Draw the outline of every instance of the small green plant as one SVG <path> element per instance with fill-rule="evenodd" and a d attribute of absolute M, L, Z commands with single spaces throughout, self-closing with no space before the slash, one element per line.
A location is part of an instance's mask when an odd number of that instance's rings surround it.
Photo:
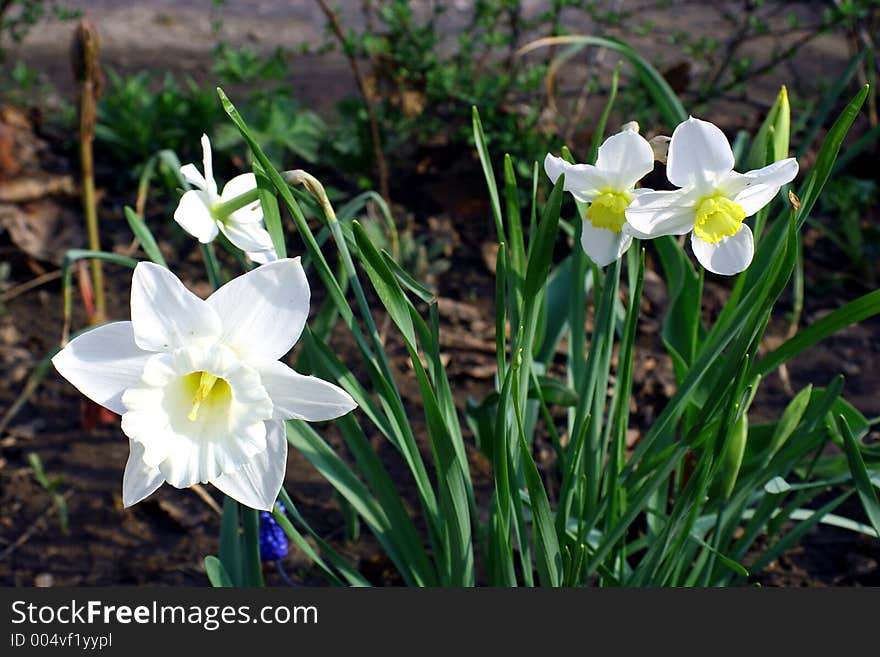
<path fill-rule="evenodd" d="M 851 176 L 841 176 L 830 181 L 820 204 L 821 214 L 830 217 L 830 221 L 813 220 L 810 225 L 814 227 L 835 244 L 855 267 L 866 276 L 865 281 L 866 286 L 872 288 L 876 286 L 876 273 L 873 265 L 880 241 L 880 237 L 875 227 L 864 221 L 865 215 L 876 207 L 880 197 L 880 191 L 876 182 L 872 180 L 859 179 Z"/>
<path fill-rule="evenodd" d="M 228 83 L 237 84 L 246 83 L 253 86 L 263 81 L 273 80 L 278 81 L 285 79 L 289 72 L 285 59 L 286 52 L 279 48 L 267 56 L 251 48 L 246 47 L 234 48 L 222 41 L 214 48 L 212 71 L 218 78 Z"/>
<path fill-rule="evenodd" d="M 326 126 L 316 113 L 303 109 L 288 89 L 279 87 L 273 90 L 254 94 L 245 104 L 244 114 L 248 116 L 254 127 L 254 133 L 259 135 L 268 152 L 277 159 L 292 160 L 300 159 L 308 163 L 314 163 L 318 158 L 318 154 L 326 136 Z M 231 152 L 239 148 L 243 143 L 240 134 L 232 127 L 227 124 L 220 124 L 216 131 L 216 143 L 218 150 Z"/>
<path fill-rule="evenodd" d="M 222 115 L 213 91 L 201 88 L 190 78 L 179 79 L 169 73 L 158 82 L 151 73 L 145 71 L 129 76 L 123 76 L 108 69 L 108 86 L 99 104 L 95 134 L 97 156 L 104 161 L 119 165 L 136 177 L 144 163 L 158 151 L 165 149 L 172 150 L 185 159 L 198 159 L 200 153 L 189 137 L 195 132 L 211 130 L 220 120 Z"/>
<path fill-rule="evenodd" d="M 40 457 L 34 452 L 28 453 L 28 460 L 33 470 L 35 479 L 40 485 L 51 497 L 56 506 L 59 518 L 59 524 L 62 531 L 66 535 L 69 531 L 69 515 L 65 496 L 59 490 L 63 482 L 60 477 L 48 477 L 44 470 Z"/>
<path fill-rule="evenodd" d="M 864 34 L 875 33 L 880 16 L 877 3 L 866 0 L 832 4 L 802 20 L 793 7 L 786 13 L 778 2 L 748 2 L 740 13 L 706 5 L 712 28 L 708 31 L 667 30 L 658 23 L 675 3 L 659 0 L 630 7 L 613 3 L 555 0 L 532 12 L 520 0 L 482 0 L 451 18 L 448 3 L 431 3 L 425 11 L 409 0 L 379 0 L 365 4 L 358 25 L 344 26 L 338 13 L 329 22 L 328 39 L 319 51 L 337 47 L 352 61 L 369 61 L 372 67 L 359 100 L 342 103 L 329 147 L 341 170 L 360 176 L 373 170 L 374 146 L 366 104 L 379 122 L 382 155 L 391 163 L 412 158 L 420 150 L 446 145 L 451 149 L 471 146 L 469 107 L 480 106 L 485 134 L 499 152 L 510 153 L 520 176 L 529 176 L 528 163 L 542 155 L 554 140 L 593 134 L 588 109 L 601 102 L 612 58 L 603 58 L 610 64 L 596 65 L 596 59 L 573 59 L 574 51 L 565 43 L 552 44 L 539 55 L 524 56 L 530 40 L 588 33 L 617 43 L 636 37 L 660 39 L 669 44 L 654 63 L 667 83 L 696 113 L 718 98 L 739 103 L 746 95 L 748 83 L 799 55 L 815 38 L 832 33 L 848 35 L 850 43 L 861 44 Z M 615 108 L 622 115 L 646 125 L 662 125 L 664 118 L 643 85 L 624 83 Z M 771 38 L 780 42 L 756 56 L 746 50 L 750 44 Z M 874 82 L 874 53 L 862 63 L 868 82 Z M 450 38 L 448 22 L 466 21 Z M 643 72 L 631 69 L 623 71 L 630 80 Z M 867 104 L 876 105 L 873 94 Z"/>

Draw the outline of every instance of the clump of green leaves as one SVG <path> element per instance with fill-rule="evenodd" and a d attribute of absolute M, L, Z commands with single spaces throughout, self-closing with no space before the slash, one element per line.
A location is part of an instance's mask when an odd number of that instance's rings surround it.
<path fill-rule="evenodd" d="M 275 161 L 315 163 L 319 152 L 327 137 L 327 129 L 321 118 L 314 112 L 304 109 L 294 96 L 290 86 L 286 81 L 290 73 L 284 49 L 276 49 L 269 53 L 261 53 L 249 47 L 234 48 L 222 41 L 215 47 L 213 71 L 224 84 L 247 84 L 250 92 L 243 107 L 243 113 L 270 155 Z M 225 121 L 217 126 L 214 142 L 217 150 L 231 152 L 241 147 L 243 141 L 237 130 Z"/>
<path fill-rule="evenodd" d="M 831 222 L 811 221 L 811 225 L 816 228 L 839 248 L 851 263 L 866 276 L 865 282 L 868 287 L 875 288 L 876 276 L 873 265 L 880 243 L 880 233 L 876 227 L 864 219 L 874 212 L 880 198 L 880 189 L 875 181 L 847 176 L 841 176 L 829 182 L 826 192 L 822 197 L 820 207 L 822 214 L 831 217 Z"/>
<path fill-rule="evenodd" d="M 480 0 L 464 11 L 452 11 L 447 3 L 431 3 L 425 8 L 407 0 L 379 0 L 364 4 L 356 27 L 349 27 L 340 44 L 332 34 L 320 51 L 338 46 L 347 57 L 371 63 L 366 95 L 380 124 L 383 152 L 391 163 L 417 158 L 421 149 L 470 146 L 469 107 L 480 106 L 485 133 L 499 152 L 511 153 L 519 175 L 528 176 L 528 161 L 539 159 L 553 140 L 590 140 L 593 131 L 589 112 L 602 102 L 612 59 L 575 58 L 564 46 L 550 46 L 539 56 L 520 54 L 521 48 L 537 38 L 582 34 L 623 41 L 646 39 L 667 46 L 655 57 L 658 73 L 696 114 L 720 97 L 750 110 L 747 84 L 800 55 L 816 38 L 833 33 L 846 35 L 857 45 L 862 35 L 875 33 L 880 21 L 878 3 L 865 0 L 836 3 L 819 13 L 802 3 L 749 2 L 741 12 L 731 12 L 722 6 L 705 6 L 707 30 L 669 29 L 668 15 L 671 1 L 659 0 L 630 7 L 617 3 L 552 0 L 536 11 L 519 0 Z M 372 144 L 362 100 L 349 100 L 340 105 L 340 119 L 329 145 L 341 169 L 359 175 L 372 170 Z M 624 84 L 616 106 L 621 117 L 660 127 L 664 118 L 643 85 Z M 875 79 L 875 54 L 863 62 L 867 81 Z M 763 44 L 758 56 L 754 44 Z M 803 80 L 808 89 L 814 80 Z"/>
<path fill-rule="evenodd" d="M 361 409 L 336 421 L 341 438 L 353 458 L 347 462 L 314 427 L 299 421 L 287 422 L 288 439 L 327 480 L 374 535 L 406 584 L 464 586 L 485 583 L 493 585 L 717 586 L 744 583 L 822 522 L 876 537 L 880 536 L 880 509 L 873 483 L 880 465 L 880 450 L 864 441 L 871 424 L 842 397 L 843 376 L 801 389 L 774 423 L 751 423 L 748 412 L 763 379 L 792 357 L 845 326 L 880 313 L 880 293 L 873 292 L 848 303 L 759 358 L 758 346 L 796 266 L 800 231 L 830 177 L 840 144 L 868 94 L 865 87 L 848 103 L 821 146 L 817 160 L 792 200 L 761 211 L 754 264 L 736 279 L 725 307 L 712 324 L 703 323 L 702 302 L 703 278 L 677 240 L 668 236 L 654 240 L 670 300 L 661 335 L 674 367 L 677 390 L 634 447 L 627 444 L 639 310 L 645 271 L 645 250 L 629 249 L 626 260 L 627 292 L 622 294 L 620 259 L 604 270 L 589 266 L 578 247 L 557 264 L 553 259 L 560 233 L 578 238 L 578 222 L 564 219 L 562 178 L 541 203 L 537 165 L 532 169 L 530 202 L 522 206 L 512 159 L 505 156 L 503 185 L 497 184 L 479 114 L 473 114 L 474 139 L 484 168 L 499 243 L 495 303 L 497 366 L 494 392 L 467 410 L 467 423 L 493 468 L 488 500 L 475 490 L 461 419 L 442 357 L 437 299 L 386 251 L 379 250 L 364 226 L 349 213 L 334 214 L 323 191 L 317 203 L 301 206 L 231 103 L 223 96 L 227 111 L 293 218 L 315 274 L 329 290 L 320 318 L 338 318 L 357 346 L 356 363 L 343 363 L 328 347 L 324 336 L 305 329 L 297 367 L 345 387 Z M 333 584 L 366 585 L 364 576 L 315 532 L 283 489 L 280 496 L 292 519 L 279 523 Z M 365 287 L 367 280 L 408 355 L 417 381 L 430 455 L 419 448 L 409 406 L 405 405 Z M 414 522 L 393 479 L 370 440 L 387 440 L 406 465 L 421 523 Z M 250 570 L 232 550 L 211 561 L 213 583 L 248 584 L 228 574 Z M 660 83 L 650 89 L 661 112 L 673 123 L 687 117 L 670 88 Z M 758 134 L 782 136 L 790 122 L 787 110 L 771 112 Z M 834 513 L 857 494 L 870 525 Z M 241 535 L 238 518 L 230 513 L 223 525 L 221 544 Z M 566 380 L 546 375 L 562 349 Z M 316 238 L 302 208 L 323 217 L 324 224 Z M 322 245 L 331 238 L 340 262 L 332 268 Z M 550 443 L 555 459 L 536 459 L 541 446 Z M 586 340 L 586 311 L 592 302 L 594 319 Z M 754 152 L 776 159 L 760 141 Z M 280 219 L 275 211 L 266 220 L 280 230 Z"/>
<path fill-rule="evenodd" d="M 372 73 L 368 81 L 368 93 L 382 129 L 383 148 L 386 156 L 401 157 L 413 156 L 417 147 L 460 147 L 472 144 L 469 112 L 474 104 L 484 107 L 486 130 L 506 150 L 525 159 L 547 147 L 548 134 L 540 128 L 542 103 L 533 102 L 539 94 L 547 66 L 515 57 L 526 33 L 548 25 L 558 26 L 564 2 L 554 2 L 549 10 L 527 20 L 519 3 L 506 0 L 486 0 L 475 3 L 468 28 L 460 31 L 451 45 L 441 21 L 450 8 L 444 3 L 431 3 L 425 15 L 406 0 L 385 0 L 364 5 L 364 20 L 346 32 L 341 48 L 347 57 L 371 61 Z M 342 126 L 342 153 L 347 163 L 370 162 L 371 148 L 365 114 L 357 109 L 358 103 L 347 102 L 339 107 L 344 120 L 360 124 L 355 130 Z"/>
<path fill-rule="evenodd" d="M 168 72 L 160 81 L 152 74 L 145 71 L 127 77 L 108 69 L 108 84 L 99 104 L 95 132 L 97 158 L 114 164 L 136 176 L 145 162 L 158 151 L 166 149 L 176 152 L 186 161 L 200 160 L 197 135 L 209 130 L 221 120 L 221 113 L 212 90 L 202 88 L 190 78 L 179 79 Z"/>

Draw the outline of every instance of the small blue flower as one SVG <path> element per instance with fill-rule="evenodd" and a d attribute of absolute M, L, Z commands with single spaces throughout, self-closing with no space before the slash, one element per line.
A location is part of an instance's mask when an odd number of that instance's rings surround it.
<path fill-rule="evenodd" d="M 261 560 L 265 562 L 278 561 L 286 557 L 289 551 L 289 543 L 286 535 L 283 530 L 277 523 L 269 512 L 265 511 L 260 511 L 260 520 L 259 543 Z M 280 502 L 276 502 L 276 506 L 283 512 L 286 512 L 283 506 Z"/>

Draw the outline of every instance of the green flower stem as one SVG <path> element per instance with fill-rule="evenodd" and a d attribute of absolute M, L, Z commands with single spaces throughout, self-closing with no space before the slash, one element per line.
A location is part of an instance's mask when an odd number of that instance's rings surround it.
<path fill-rule="evenodd" d="M 246 192 L 227 201 L 219 203 L 212 208 L 212 215 L 216 218 L 221 221 L 236 211 L 260 199 L 260 192 L 259 188 L 254 188 Z"/>
<path fill-rule="evenodd" d="M 220 273 L 220 267 L 215 252 L 213 243 L 200 244 L 207 275 L 210 283 L 214 290 L 218 289 L 222 285 L 222 281 Z"/>

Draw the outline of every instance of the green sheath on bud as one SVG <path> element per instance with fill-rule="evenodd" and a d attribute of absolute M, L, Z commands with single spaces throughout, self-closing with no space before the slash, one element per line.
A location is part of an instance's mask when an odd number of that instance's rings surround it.
<path fill-rule="evenodd" d="M 735 486 L 743 459 L 747 442 L 748 430 L 748 416 L 744 412 L 735 425 L 722 454 L 715 488 L 725 499 L 729 499 Z"/>

